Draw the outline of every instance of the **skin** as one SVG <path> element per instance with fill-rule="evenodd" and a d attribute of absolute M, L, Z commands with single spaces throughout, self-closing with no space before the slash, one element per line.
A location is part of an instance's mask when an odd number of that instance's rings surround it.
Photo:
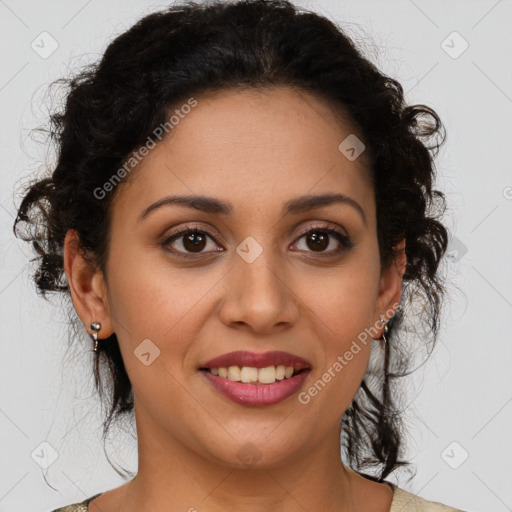
<path fill-rule="evenodd" d="M 260 352 L 283 350 L 300 356 L 311 362 L 312 370 L 300 392 L 316 382 L 366 327 L 376 326 L 382 332 L 379 316 L 393 310 L 400 300 L 405 263 L 404 242 L 395 264 L 381 269 L 376 230 L 376 206 L 364 155 L 351 162 L 337 148 L 348 135 L 360 133 L 321 100 L 297 89 L 281 87 L 267 90 L 231 90 L 199 97 L 197 106 L 141 161 L 126 183 L 118 185 L 112 208 L 111 242 L 105 275 L 86 261 L 78 250 L 76 233 L 69 230 L 65 242 L 65 269 L 76 311 L 87 327 L 94 321 L 101 323 L 100 340 L 115 332 L 134 391 L 139 461 L 138 474 L 133 480 L 96 498 L 89 506 L 90 512 L 192 510 L 261 512 L 271 510 L 285 512 L 311 510 L 388 512 L 393 495 L 389 486 L 370 481 L 343 464 L 340 459 L 340 421 L 360 385 L 369 360 L 370 342 L 307 404 L 299 403 L 297 394 L 273 406 L 251 407 L 234 404 L 215 390 L 197 369 L 200 363 L 226 352 L 244 349 Z M 234 210 L 228 215 L 206 213 L 175 205 L 161 207 L 139 221 L 142 210 L 169 194 L 198 194 L 230 202 Z M 283 204 L 294 197 L 335 192 L 347 195 L 359 203 L 367 220 L 349 204 L 333 204 L 298 214 L 281 215 Z M 174 228 L 192 224 L 214 235 L 198 248 L 201 258 L 188 260 L 168 252 L 170 247 L 187 254 L 183 236 L 163 246 L 158 243 Z M 309 237 L 300 235 L 302 227 L 330 226 L 348 235 L 355 246 L 335 255 L 339 242 L 330 235 L 328 245 L 317 250 Z M 264 251 L 250 264 L 236 253 L 237 246 L 250 235 Z M 145 338 L 159 348 L 160 355 L 147 367 L 133 353 Z M 254 465 L 246 466 L 236 454 L 254 444 L 259 457 Z"/>

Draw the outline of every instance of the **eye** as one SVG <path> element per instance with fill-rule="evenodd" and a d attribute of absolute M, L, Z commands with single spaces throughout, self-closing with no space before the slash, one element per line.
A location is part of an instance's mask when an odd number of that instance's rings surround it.
<path fill-rule="evenodd" d="M 186 226 L 175 231 L 160 244 L 168 250 L 168 251 L 180 257 L 187 258 L 195 258 L 205 254 L 225 251 L 217 245 L 214 236 L 207 231 L 194 227 Z M 350 249 L 355 245 L 348 236 L 336 229 L 328 226 L 313 226 L 302 232 L 298 240 L 305 238 L 306 252 L 310 252 L 317 253 L 320 257 L 333 256 L 339 254 Z M 209 238 L 213 243 L 208 251 L 208 240 Z M 327 250 L 332 244 L 334 248 Z"/>
<path fill-rule="evenodd" d="M 305 238 L 306 251 L 308 248 L 312 252 L 317 253 L 321 256 L 330 256 L 338 254 L 350 249 L 355 245 L 350 239 L 349 237 L 337 229 L 326 226 L 315 226 L 309 228 L 300 235 L 299 239 Z M 326 250 L 328 247 L 334 245 L 334 247 L 330 250 Z M 338 243 L 336 248 L 336 242 Z"/>
<path fill-rule="evenodd" d="M 176 231 L 168 237 L 162 242 L 162 246 L 167 247 L 176 243 L 177 248 L 171 248 L 170 252 L 174 253 L 182 257 L 195 257 L 195 255 L 200 255 L 204 252 L 219 252 L 224 249 L 215 249 L 208 251 L 203 250 L 208 247 L 208 238 L 214 242 L 215 242 L 213 235 L 209 234 L 207 231 L 195 228 L 186 227 Z"/>

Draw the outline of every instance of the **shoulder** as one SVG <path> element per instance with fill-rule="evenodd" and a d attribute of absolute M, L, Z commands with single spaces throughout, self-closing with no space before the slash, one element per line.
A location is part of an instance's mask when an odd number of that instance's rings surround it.
<path fill-rule="evenodd" d="M 87 506 L 83 501 L 82 503 L 78 503 L 69 505 L 61 508 L 56 509 L 50 512 L 87 512 Z"/>
<path fill-rule="evenodd" d="M 429 501 L 393 485 L 394 489 L 394 494 L 392 503 L 389 512 L 465 512 L 460 510 L 437 502 Z"/>
<path fill-rule="evenodd" d="M 99 493 L 95 495 L 88 498 L 82 502 L 68 505 L 51 511 L 52 512 L 88 512 L 88 504 L 102 493 Z"/>

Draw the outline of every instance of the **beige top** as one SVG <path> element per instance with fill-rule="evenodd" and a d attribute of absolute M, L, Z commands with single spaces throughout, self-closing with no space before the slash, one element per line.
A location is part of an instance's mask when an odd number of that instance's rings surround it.
<path fill-rule="evenodd" d="M 429 501 L 422 498 L 400 488 L 391 482 L 387 482 L 393 489 L 393 498 L 389 512 L 465 512 L 436 502 Z M 61 508 L 57 509 L 51 512 L 88 512 L 87 504 L 103 493 L 99 493 L 91 497 L 80 503 L 74 504 Z"/>

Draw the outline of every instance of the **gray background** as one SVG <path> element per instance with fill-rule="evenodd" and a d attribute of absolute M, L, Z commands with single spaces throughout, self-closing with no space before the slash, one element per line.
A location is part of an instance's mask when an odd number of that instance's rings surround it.
<path fill-rule="evenodd" d="M 446 194 L 449 205 L 447 222 L 454 236 L 444 268 L 449 289 L 443 328 L 435 355 L 409 380 L 410 402 L 405 412 L 408 423 L 409 455 L 418 468 L 414 480 L 407 482 L 404 474 L 394 481 L 411 492 L 473 512 L 512 510 L 511 468 L 512 395 L 510 322 L 512 309 L 511 233 L 512 207 L 511 138 L 512 85 L 511 48 L 512 1 L 508 0 L 454 1 L 399 0 L 391 1 L 339 1 L 317 0 L 297 2 L 338 21 L 367 50 L 367 55 L 385 72 L 401 80 L 408 103 L 423 103 L 436 109 L 447 127 L 448 139 L 438 158 L 439 186 Z M 44 123 L 50 101 L 44 95 L 48 83 L 81 65 L 98 59 L 109 41 L 145 14 L 164 6 L 168 2 L 118 1 L 28 1 L 0 0 L 1 65 L 0 70 L 1 153 L 0 228 L 1 401 L 0 406 L 0 511 L 47 511 L 120 485 L 124 480 L 107 464 L 100 442 L 100 411 L 92 382 L 88 339 L 82 340 L 66 355 L 67 337 L 66 316 L 57 298 L 50 304 L 38 297 L 29 277 L 31 248 L 11 235 L 16 204 L 13 189 L 44 164 L 45 150 L 28 136 L 30 130 Z M 136 470 L 136 441 L 122 431 L 108 445 L 112 459 L 126 469 Z M 37 456 L 49 458 L 54 449 L 59 457 L 45 470 L 36 463 Z M 39 35 L 46 30 L 59 47 L 49 57 L 40 53 L 51 49 L 49 36 Z"/>

